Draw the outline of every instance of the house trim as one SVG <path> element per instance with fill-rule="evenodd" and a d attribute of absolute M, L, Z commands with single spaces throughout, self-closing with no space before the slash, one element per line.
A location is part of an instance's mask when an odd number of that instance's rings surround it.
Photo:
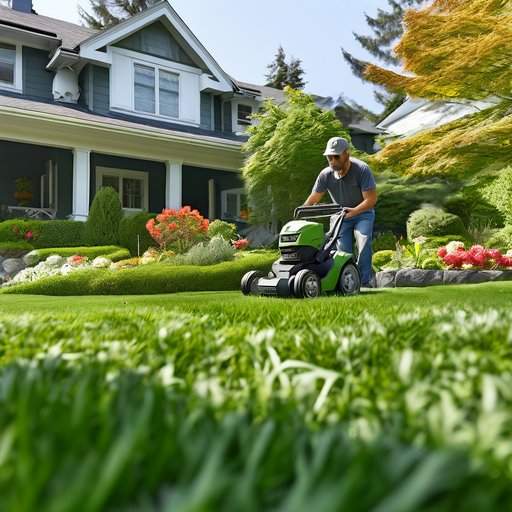
<path fill-rule="evenodd" d="M 23 47 L 21 43 L 12 40 L 1 38 L 0 42 L 6 44 L 16 47 L 16 53 L 14 71 L 14 83 L 10 84 L 6 82 L 0 82 L 0 89 L 18 93 L 23 94 L 23 64 L 22 51 Z"/>
<path fill-rule="evenodd" d="M 235 88 L 231 79 L 222 69 L 174 10 L 167 2 L 161 2 L 139 14 L 134 16 L 129 19 L 82 42 L 80 46 L 80 57 L 95 60 L 108 64 L 112 63 L 112 54 L 99 51 L 102 47 L 108 47 L 114 44 L 158 20 L 163 17 L 171 24 L 183 39 L 219 81 L 216 89 L 222 92 L 231 92 Z"/>

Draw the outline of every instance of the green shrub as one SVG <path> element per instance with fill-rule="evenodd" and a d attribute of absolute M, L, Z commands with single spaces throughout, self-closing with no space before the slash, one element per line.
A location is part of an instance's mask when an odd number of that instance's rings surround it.
<path fill-rule="evenodd" d="M 33 250 L 33 246 L 29 243 L 24 241 L 20 241 L 16 242 L 0 242 L 0 255 L 4 255 L 6 253 L 15 251 L 18 252 L 30 251 Z"/>
<path fill-rule="evenodd" d="M 117 246 L 95 246 L 91 247 L 87 246 L 88 247 L 61 247 L 35 250 L 41 261 L 52 255 L 58 255 L 64 257 L 76 255 L 84 256 L 92 260 L 93 259 L 100 256 L 105 257 L 113 261 L 118 261 L 130 258 L 130 253 L 128 249 Z"/>
<path fill-rule="evenodd" d="M 486 245 L 491 248 L 498 248 L 504 250 L 508 250 L 512 249 L 512 225 L 508 225 L 503 228 L 491 236 Z"/>
<path fill-rule="evenodd" d="M 0 242 L 15 242 L 24 241 L 29 243 L 36 248 L 57 247 L 67 246 L 68 247 L 83 245 L 83 241 L 84 223 L 79 221 L 57 220 L 40 221 L 36 220 L 16 219 L 0 222 Z"/>
<path fill-rule="evenodd" d="M 408 218 L 411 213 L 419 208 L 424 204 L 429 204 L 440 206 L 446 196 L 452 192 L 453 185 L 437 180 L 419 182 L 396 177 L 377 184 L 378 200 L 376 207 L 375 229 L 380 232 L 391 231 L 398 235 L 406 235 L 406 223 Z"/>
<path fill-rule="evenodd" d="M 84 240 L 87 245 L 95 246 L 108 245 L 115 245 L 119 243 L 119 225 L 123 217 L 123 213 L 118 193 L 111 187 L 102 187 L 96 194 L 91 207 L 88 218 L 85 224 Z"/>
<path fill-rule="evenodd" d="M 508 167 L 499 171 L 499 176 L 491 182 L 488 186 L 483 189 L 483 197 L 488 200 L 490 204 L 494 206 L 502 215 L 506 224 L 512 224 L 512 167 Z"/>
<path fill-rule="evenodd" d="M 502 227 L 504 219 L 501 213 L 492 205 L 488 201 L 482 197 L 481 190 L 476 190 L 472 188 L 466 188 L 461 191 L 448 197 L 444 203 L 444 209 L 448 212 L 459 216 L 466 227 L 473 227 L 474 228 L 479 226 Z"/>
<path fill-rule="evenodd" d="M 176 264 L 192 265 L 211 265 L 232 260 L 235 254 L 235 250 L 229 241 L 220 236 L 216 236 L 207 242 L 200 243 L 191 248 L 185 255 L 180 255 L 176 256 L 175 261 Z"/>
<path fill-rule="evenodd" d="M 420 236 L 428 237 L 435 236 L 444 236 L 450 234 L 455 234 L 467 237 L 467 232 L 461 220 L 458 216 L 446 212 L 440 208 L 430 207 L 425 207 L 413 212 L 410 216 L 407 222 L 407 236 L 410 241 Z"/>
<path fill-rule="evenodd" d="M 146 224 L 150 219 L 155 218 L 156 214 L 152 213 L 141 212 L 137 214 L 125 217 L 121 221 L 119 227 L 119 242 L 121 246 L 128 248 L 132 256 L 137 256 L 141 255 L 150 247 L 156 246 L 156 243 L 149 234 L 146 228 Z"/>
<path fill-rule="evenodd" d="M 396 248 L 397 238 L 391 230 L 386 232 L 380 233 L 374 238 L 372 242 L 372 246 L 373 252 L 377 252 L 385 250 L 393 250 Z"/>
<path fill-rule="evenodd" d="M 239 290 L 242 276 L 250 270 L 259 270 L 268 272 L 276 258 L 276 253 L 270 251 L 262 254 L 249 254 L 230 262 L 224 262 L 216 265 L 206 266 L 184 266 L 168 265 L 161 263 L 142 265 L 132 269 L 125 269 L 116 271 L 106 270 L 85 270 L 66 276 L 56 276 L 2 290 L 2 293 L 19 293 L 63 296 L 86 295 L 143 295 L 195 291 L 214 291 Z"/>
<path fill-rule="evenodd" d="M 216 236 L 220 236 L 228 241 L 235 240 L 237 237 L 237 227 L 235 224 L 226 222 L 221 220 L 215 220 L 209 224 L 208 231 L 208 237 L 212 239 Z"/>
<path fill-rule="evenodd" d="M 377 270 L 381 270 L 385 266 L 390 263 L 393 258 L 395 254 L 395 250 L 380 250 L 382 251 L 375 252 L 372 257 L 372 264 Z"/>
<path fill-rule="evenodd" d="M 447 235 L 441 236 L 428 237 L 424 245 L 424 249 L 436 249 L 440 247 L 445 246 L 452 241 L 459 241 L 464 243 L 467 247 L 471 245 L 471 241 L 467 237 L 460 235 Z"/>

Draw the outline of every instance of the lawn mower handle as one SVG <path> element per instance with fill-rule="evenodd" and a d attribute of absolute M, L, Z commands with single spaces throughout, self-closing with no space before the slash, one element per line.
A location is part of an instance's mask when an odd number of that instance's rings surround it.
<path fill-rule="evenodd" d="M 344 207 L 340 205 L 335 203 L 329 204 L 324 204 L 309 206 L 301 206 L 296 208 L 294 212 L 294 219 L 306 219 L 323 218 L 330 217 L 337 214 L 341 213 L 344 209 Z"/>

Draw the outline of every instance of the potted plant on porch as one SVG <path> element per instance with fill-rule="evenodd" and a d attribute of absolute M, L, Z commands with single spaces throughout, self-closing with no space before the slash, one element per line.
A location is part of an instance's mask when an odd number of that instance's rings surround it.
<path fill-rule="evenodd" d="M 26 177 L 21 177 L 16 180 L 16 191 L 14 196 L 17 201 L 19 206 L 26 206 L 30 205 L 33 196 L 32 189 L 32 182 L 30 178 Z"/>

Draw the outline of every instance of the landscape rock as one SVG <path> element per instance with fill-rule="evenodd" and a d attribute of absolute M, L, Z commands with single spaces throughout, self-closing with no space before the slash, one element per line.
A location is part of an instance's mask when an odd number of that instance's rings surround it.
<path fill-rule="evenodd" d="M 32 251 L 28 253 L 23 257 L 23 261 L 26 266 L 32 266 L 38 263 L 40 259 L 40 257 L 37 251 Z"/>
<path fill-rule="evenodd" d="M 417 287 L 439 285 L 443 285 L 443 271 L 441 270 L 404 269 L 402 269 L 397 272 L 395 280 L 395 287 Z"/>
<path fill-rule="evenodd" d="M 3 270 L 10 276 L 14 275 L 25 268 L 25 264 L 24 264 L 22 259 L 16 258 L 7 258 L 2 263 Z"/>
<path fill-rule="evenodd" d="M 395 287 L 395 279 L 397 271 L 395 270 L 389 270 L 385 271 L 381 271 L 375 274 L 376 282 L 376 288 L 391 288 Z"/>

